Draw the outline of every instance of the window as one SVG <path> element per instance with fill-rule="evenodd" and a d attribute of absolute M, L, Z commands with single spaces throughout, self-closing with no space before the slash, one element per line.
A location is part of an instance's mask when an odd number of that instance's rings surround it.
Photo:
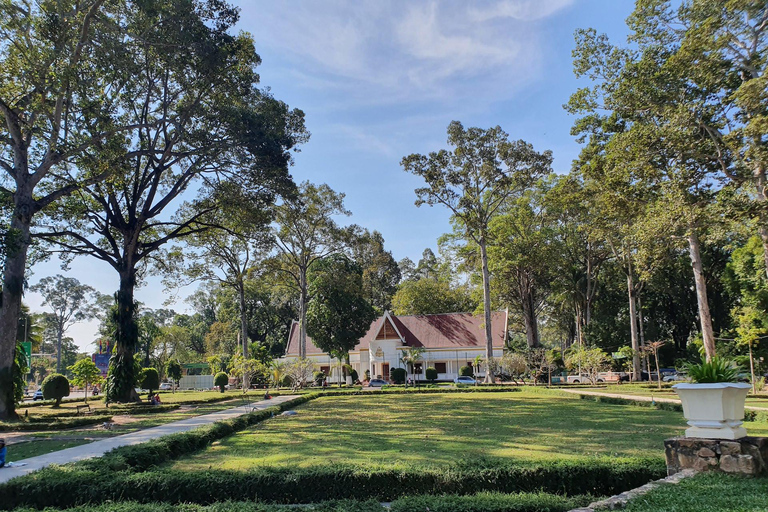
<path fill-rule="evenodd" d="M 319 370 L 327 375 L 331 374 L 330 373 L 330 366 L 321 366 Z"/>
<path fill-rule="evenodd" d="M 442 362 L 442 363 L 439 362 L 434 364 L 434 366 L 436 370 L 439 374 L 442 374 L 447 373 L 446 363 Z"/>
<path fill-rule="evenodd" d="M 422 364 L 420 363 L 416 363 L 413 365 L 414 369 L 414 373 L 418 375 L 422 374 Z"/>

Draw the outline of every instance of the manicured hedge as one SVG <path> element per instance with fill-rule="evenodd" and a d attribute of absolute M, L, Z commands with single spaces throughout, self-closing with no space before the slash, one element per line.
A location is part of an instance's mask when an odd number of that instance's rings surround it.
<path fill-rule="evenodd" d="M 0 432 L 33 431 L 55 430 L 72 428 L 111 421 L 113 415 L 109 414 L 94 414 L 85 416 L 67 416 L 60 419 L 47 419 L 37 418 L 28 422 L 16 422 L 0 423 Z"/>
<path fill-rule="evenodd" d="M 590 503 L 593 498 L 588 496 L 566 497 L 542 493 L 503 494 L 499 493 L 480 493 L 472 496 L 417 496 L 401 498 L 391 503 L 391 511 L 398 512 L 564 512 L 576 507 Z M 288 512 L 297 508 L 248 501 L 240 502 L 227 501 L 209 505 L 185 504 L 182 510 L 186 512 Z M 179 509 L 177 505 L 165 503 L 154 503 L 121 502 L 107 504 L 72 508 L 67 512 L 175 512 Z M 298 510 L 313 512 L 384 512 L 388 510 L 375 500 L 334 500 L 311 505 L 303 506 Z M 16 512 L 31 512 L 36 509 L 16 509 Z"/>
<path fill-rule="evenodd" d="M 507 494 L 486 492 L 467 496 L 417 496 L 400 498 L 392 503 L 390 510 L 394 512 L 535 512 L 564 512 L 581 506 L 585 506 L 592 502 L 594 498 L 590 496 L 567 497 L 543 493 L 525 493 Z"/>
<path fill-rule="evenodd" d="M 405 496 L 425 494 L 432 495 L 453 494 L 464 495 L 487 491 L 506 493 L 539 492 L 573 495 L 581 494 L 610 495 L 634 488 L 667 474 L 662 458 L 648 459 L 600 459 L 547 463 L 536 467 L 514 466 L 458 470 L 365 470 L 332 466 L 296 469 L 259 469 L 251 471 L 188 471 L 157 469 L 142 472 L 128 471 L 113 471 L 96 461 L 88 467 L 78 464 L 63 468 L 49 468 L 24 478 L 13 480 L 0 487 L 0 507 L 7 510 L 22 506 L 44 507 L 53 506 L 64 508 L 88 503 L 95 504 L 109 501 L 124 501 L 208 504 L 225 500 L 282 503 L 315 503 L 331 499 L 369 499 L 388 501 Z M 133 470 L 147 465 L 134 462 Z M 132 454 L 123 452 L 123 456 L 127 462 Z"/>
<path fill-rule="evenodd" d="M 115 414 L 150 414 L 167 412 L 175 410 L 180 408 L 180 404 L 176 403 L 171 404 L 161 404 L 157 405 L 145 404 L 119 404 L 111 405 L 106 409 Z"/>
<path fill-rule="evenodd" d="M 657 410 L 665 410 L 669 411 L 682 412 L 682 405 L 680 404 L 665 402 L 655 402 L 629 399 L 603 396 L 589 395 L 579 395 L 582 400 L 591 400 L 599 403 L 603 403 L 619 405 L 630 405 L 653 408 Z"/>

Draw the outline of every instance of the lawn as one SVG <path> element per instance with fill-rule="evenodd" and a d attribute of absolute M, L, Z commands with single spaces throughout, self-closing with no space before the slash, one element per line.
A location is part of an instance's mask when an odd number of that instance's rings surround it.
<path fill-rule="evenodd" d="M 413 468 L 476 466 L 501 462 L 519 462 L 526 463 L 600 456 L 634 457 L 663 456 L 663 439 L 682 434 L 686 425 L 680 413 L 632 406 L 601 404 L 556 391 L 525 389 L 521 392 L 392 396 L 350 396 L 321 398 L 297 408 L 298 415 L 275 418 L 218 442 L 206 450 L 173 463 L 176 469 L 195 470 L 214 468 L 238 470 L 264 466 L 294 468 L 340 464 L 370 468 L 390 468 L 401 465 Z M 749 432 L 754 435 L 768 435 L 768 423 L 753 422 Z"/>
<path fill-rule="evenodd" d="M 37 440 L 15 444 L 8 446 L 8 451 L 7 462 L 16 461 L 45 454 L 89 443 L 91 441 L 82 439 L 84 440 Z"/>
<path fill-rule="evenodd" d="M 768 509 L 768 477 L 750 478 L 719 473 L 705 473 L 684 480 L 677 485 L 665 485 L 631 501 L 626 508 L 626 512 L 656 512 L 662 510 L 666 512 L 761 512 Z"/>

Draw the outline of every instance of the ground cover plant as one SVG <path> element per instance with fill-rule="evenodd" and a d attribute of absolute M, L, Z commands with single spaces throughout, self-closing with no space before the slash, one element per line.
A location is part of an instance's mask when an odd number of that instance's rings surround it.
<path fill-rule="evenodd" d="M 768 477 L 749 478 L 741 476 L 710 472 L 701 474 L 684 480 L 678 484 L 661 486 L 644 495 L 631 500 L 625 510 L 629 512 L 656 512 L 662 510 L 670 512 L 755 512 L 768 510 Z"/>

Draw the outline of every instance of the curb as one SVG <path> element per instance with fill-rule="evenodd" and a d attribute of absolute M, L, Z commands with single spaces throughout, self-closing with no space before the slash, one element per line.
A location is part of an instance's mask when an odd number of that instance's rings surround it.
<path fill-rule="evenodd" d="M 568 512 L 596 512 L 602 510 L 614 510 L 624 508 L 631 499 L 641 496 L 658 487 L 668 484 L 676 484 L 686 478 L 696 475 L 696 471 L 691 469 L 687 469 L 673 475 L 665 478 L 650 482 L 640 487 L 630 490 L 600 501 L 594 502 L 586 507 L 574 509 Z"/>

